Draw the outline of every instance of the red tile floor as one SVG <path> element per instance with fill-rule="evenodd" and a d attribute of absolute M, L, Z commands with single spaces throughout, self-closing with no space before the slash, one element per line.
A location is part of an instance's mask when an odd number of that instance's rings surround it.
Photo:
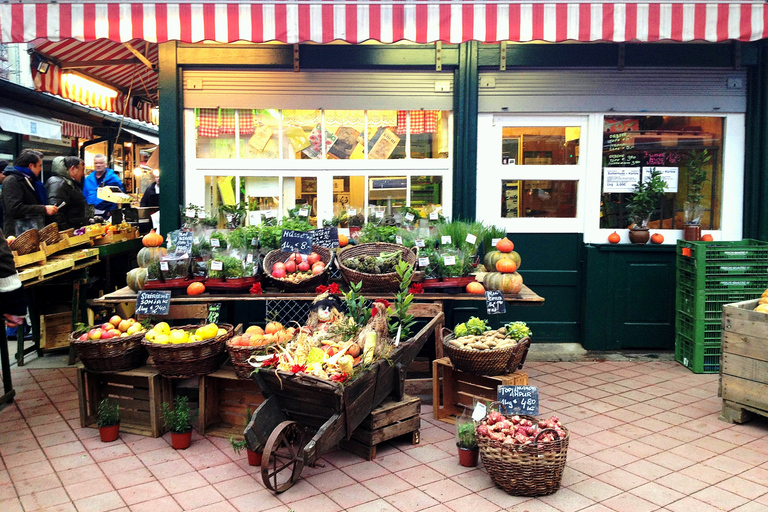
<path fill-rule="evenodd" d="M 80 429 L 74 369 L 12 370 L 19 400 L 0 411 L 0 511 L 62 510 L 93 511 L 122 510 L 161 512 L 183 510 L 238 511 L 429 511 L 630 512 L 662 511 L 695 512 L 726 510 L 741 512 L 768 511 L 768 420 L 760 417 L 740 426 L 719 421 L 718 375 L 695 375 L 675 362 L 596 362 L 528 363 L 531 383 L 540 387 L 543 415 L 557 414 L 572 433 L 562 488 L 553 495 L 535 499 L 510 496 L 493 485 L 484 469 L 458 466 L 453 426 L 432 419 L 430 404 L 422 404 L 421 445 L 411 446 L 406 440 L 380 446 L 378 459 L 368 462 L 340 450 L 324 456 L 325 468 L 305 468 L 300 481 L 288 491 L 276 496 L 264 488 L 256 469 L 248 466 L 244 456 L 236 456 L 225 439 L 196 437 L 188 451 L 173 451 L 167 438 L 152 439 L 123 433 L 116 443 L 102 444 L 95 429 Z"/>

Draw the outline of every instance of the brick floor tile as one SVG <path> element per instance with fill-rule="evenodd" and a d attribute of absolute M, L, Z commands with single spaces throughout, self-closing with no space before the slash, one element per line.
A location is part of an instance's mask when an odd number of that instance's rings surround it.
<path fill-rule="evenodd" d="M 42 448 L 58 445 L 65 443 L 69 443 L 78 440 L 77 435 L 71 430 L 64 431 L 37 437 L 38 442 Z"/>
<path fill-rule="evenodd" d="M 385 497 L 391 494 L 403 492 L 413 487 L 410 483 L 393 474 L 390 474 L 371 479 L 364 482 L 362 484 L 379 496 Z"/>
<path fill-rule="evenodd" d="M 650 482 L 642 486 L 636 488 L 630 491 L 632 494 L 651 502 L 659 506 L 665 506 L 686 496 L 682 493 L 659 484 L 655 482 Z"/>
<path fill-rule="evenodd" d="M 452 432 L 449 432 L 442 428 L 438 427 L 431 427 L 420 431 L 421 442 L 429 444 L 447 440 L 452 438 L 456 435 Z"/>
<path fill-rule="evenodd" d="M 724 510 L 728 510 L 737 506 L 739 506 L 749 501 L 748 499 L 738 495 L 719 487 L 708 487 L 692 495 L 693 498 Z"/>
<path fill-rule="evenodd" d="M 39 425 L 33 426 L 31 428 L 36 437 L 43 437 L 47 435 L 61 432 L 72 431 L 69 425 L 59 417 L 59 420 Z"/>
<path fill-rule="evenodd" d="M 579 512 L 615 512 L 601 504 L 597 504 L 593 505 L 586 508 Z M 656 511 L 659 512 L 664 512 L 662 511 Z"/>
<path fill-rule="evenodd" d="M 146 467 L 136 455 L 132 457 L 125 457 L 102 462 L 98 464 L 108 476 L 113 475 L 119 475 L 124 472 Z"/>
<path fill-rule="evenodd" d="M 144 467 L 139 467 L 141 468 L 114 473 L 110 471 L 104 471 L 115 489 L 121 489 L 150 482 L 156 479 L 148 469 Z"/>
<path fill-rule="evenodd" d="M 506 509 L 507 511 L 512 512 L 560 512 L 555 508 L 543 502 L 535 499 L 516 505 Z"/>
<path fill-rule="evenodd" d="M 173 494 L 174 499 L 186 510 L 200 507 L 224 501 L 223 496 L 212 486 L 210 485 Z"/>
<path fill-rule="evenodd" d="M 609 448 L 609 449 L 593 453 L 591 456 L 596 459 L 609 464 L 620 467 L 630 464 L 639 460 L 639 458 L 617 448 Z"/>
<path fill-rule="evenodd" d="M 736 508 L 731 512 L 764 512 L 766 509 L 765 505 L 760 504 L 755 502 L 750 502 Z"/>
<path fill-rule="evenodd" d="M 636 488 L 648 482 L 648 479 L 628 472 L 623 469 L 617 468 L 596 476 L 597 479 L 626 491 Z"/>
<path fill-rule="evenodd" d="M 321 494 L 319 490 L 303 479 L 301 479 L 287 490 L 279 495 L 280 502 L 287 503 L 303 500 L 308 497 Z M 258 478 L 260 483 L 261 479 L 260 474 Z"/>
<path fill-rule="evenodd" d="M 18 439 L 10 440 L 1 444 L 0 445 L 0 455 L 7 458 L 18 454 L 39 450 L 38 444 L 31 434 L 30 436 Z M 20 465 L 18 462 L 16 465 Z"/>
<path fill-rule="evenodd" d="M 162 485 L 170 494 L 174 494 L 196 488 L 202 487 L 208 485 L 209 483 L 203 476 L 196 472 L 180 474 L 159 480 Z M 242 478 L 247 478 L 252 480 L 251 476 L 245 476 Z"/>
<path fill-rule="evenodd" d="M 661 453 L 663 450 L 640 441 L 631 441 L 629 442 L 618 446 L 617 449 L 630 454 L 638 458 L 647 458 Z"/>
<path fill-rule="evenodd" d="M 674 471 L 678 471 L 695 464 L 695 462 L 685 457 L 669 451 L 666 451 L 647 458 L 648 461 Z"/>
<path fill-rule="evenodd" d="M 377 457 L 376 462 L 383 467 L 390 471 L 398 471 L 419 465 L 420 461 L 403 452 L 399 452 L 382 457 Z"/>
<path fill-rule="evenodd" d="M 360 457 L 343 450 L 338 450 L 324 455 L 323 459 L 340 469 L 353 464 L 357 464 L 365 460 Z M 399 453 L 399 451 L 387 443 L 383 446 L 380 445 L 377 450 L 378 456 L 385 456 L 390 451 L 393 453 Z"/>
<path fill-rule="evenodd" d="M 578 493 L 590 499 L 595 502 L 599 502 L 622 493 L 622 490 L 609 484 L 594 478 L 590 478 L 569 486 L 568 489 Z"/>
<path fill-rule="evenodd" d="M 355 480 L 339 469 L 334 469 L 334 470 L 315 475 L 306 479 L 311 484 L 323 493 L 336 489 L 348 486 L 356 482 Z"/>
<path fill-rule="evenodd" d="M 12 480 L 16 481 L 19 480 L 24 480 L 48 474 L 55 472 L 53 468 L 47 460 L 42 461 L 15 467 L 8 468 L 8 472 Z"/>
<path fill-rule="evenodd" d="M 660 479 L 656 482 L 671 489 L 682 493 L 688 495 L 692 494 L 708 486 L 708 484 L 694 478 L 678 473 L 672 473 Z"/>
<path fill-rule="evenodd" d="M 157 481 L 152 481 L 145 483 L 130 487 L 123 488 L 118 491 L 124 502 L 130 506 L 139 503 L 160 498 L 168 495 L 168 491 Z"/>
<path fill-rule="evenodd" d="M 181 512 L 182 510 L 181 506 L 170 496 L 165 496 L 154 500 L 136 504 L 130 507 L 131 512 Z"/>
<path fill-rule="evenodd" d="M 3 454 L 3 459 L 5 466 L 9 469 L 33 463 L 35 463 L 47 460 L 46 456 L 42 449 L 38 448 L 35 444 L 31 445 L 27 442 L 27 450 L 18 452 L 11 454 Z"/>
<path fill-rule="evenodd" d="M 483 498 L 476 494 L 471 494 L 445 503 L 445 506 L 449 509 L 457 512 L 472 511 L 494 512 L 500 508 L 490 501 Z M 426 510 L 430 511 L 433 509 L 428 509 Z"/>
<path fill-rule="evenodd" d="M 584 439 L 588 439 L 596 441 L 609 447 L 613 447 L 621 445 L 633 440 L 632 438 L 608 430 L 588 436 Z"/>
<path fill-rule="evenodd" d="M 408 482 L 414 486 L 419 487 L 437 481 L 444 480 L 445 476 L 437 471 L 427 466 L 420 465 L 394 473 L 399 477 Z M 454 477 L 454 480 L 466 474 L 465 473 Z M 487 474 L 483 473 L 487 479 Z"/>
<path fill-rule="evenodd" d="M 214 504 L 193 509 L 188 512 L 238 512 L 238 510 L 232 505 L 226 502 L 222 502 Z"/>
<path fill-rule="evenodd" d="M 462 497 L 472 493 L 469 489 L 459 484 L 452 480 L 444 480 L 420 486 L 419 489 L 436 500 L 441 503 Z"/>
<path fill-rule="evenodd" d="M 635 401 L 629 398 L 623 396 L 613 395 L 602 399 L 603 402 L 613 405 L 617 407 L 625 407 L 636 403 Z"/>
<path fill-rule="evenodd" d="M 264 488 L 259 478 L 258 482 L 252 475 L 246 475 L 240 477 L 220 482 L 213 484 L 214 488 L 227 499 L 229 499 L 260 490 Z M 203 480 L 201 477 L 203 485 L 207 483 L 204 478 Z"/>
<path fill-rule="evenodd" d="M 682 474 L 704 482 L 711 485 L 716 484 L 731 477 L 731 475 L 711 467 L 700 464 L 695 464 L 697 465 L 690 466 L 678 472 L 678 474 Z M 745 474 L 740 476 L 747 478 Z"/>
<path fill-rule="evenodd" d="M 125 444 L 121 443 L 90 451 L 89 452 L 92 458 L 97 462 L 104 462 L 115 459 L 128 456 L 133 456 L 133 453 Z"/>
<path fill-rule="evenodd" d="M 52 466 L 57 472 L 84 466 L 95 462 L 91 456 L 86 453 L 78 453 L 70 455 L 49 459 Z"/>
<path fill-rule="evenodd" d="M 351 508 L 350 508 L 348 512 L 398 512 L 398 509 L 383 499 L 379 499 Z"/>
<path fill-rule="evenodd" d="M 355 484 L 335 489 L 330 491 L 325 494 L 344 510 L 346 510 L 361 504 L 376 500 L 380 497 L 374 493 L 369 489 L 359 484 Z"/>
<path fill-rule="evenodd" d="M 481 490 L 489 488 L 494 485 L 492 481 L 485 470 L 477 469 L 472 471 L 464 473 L 451 477 L 452 480 L 476 493 Z"/>
<path fill-rule="evenodd" d="M 295 512 L 334 512 L 343 510 L 337 503 L 325 495 L 320 494 L 295 502 L 289 503 L 289 507 Z"/>
<path fill-rule="evenodd" d="M 182 460 L 182 457 L 176 450 L 166 447 L 137 454 L 136 457 L 147 467 L 158 464 L 171 461 L 178 461 Z"/>
<path fill-rule="evenodd" d="M 195 471 L 195 470 L 187 461 L 182 459 L 183 460 L 175 460 L 149 466 L 147 468 L 157 479 L 162 479 Z"/>
<path fill-rule="evenodd" d="M 200 470 L 207 468 L 217 467 L 222 465 L 231 463 L 232 462 L 230 458 L 220 450 L 216 449 L 216 450 L 201 454 L 194 454 L 183 458 L 195 469 Z"/>
<path fill-rule="evenodd" d="M 701 501 L 689 496 L 682 499 L 676 502 L 668 504 L 666 508 L 674 512 L 719 512 L 722 510 L 718 508 Z"/>
<path fill-rule="evenodd" d="M 502 508 L 507 510 L 511 507 L 523 503 L 528 502 L 532 499 L 528 497 L 519 497 L 510 495 L 498 487 L 491 487 L 480 491 L 476 494 Z"/>
<path fill-rule="evenodd" d="M 43 510 L 50 510 L 53 506 L 71 502 L 66 492 L 63 487 L 59 487 L 51 489 L 35 492 L 18 497 L 26 511 Z"/>
<path fill-rule="evenodd" d="M 221 481 L 228 480 L 247 475 L 235 462 L 229 462 L 224 464 L 199 470 L 198 473 L 211 483 L 216 483 Z"/>
<path fill-rule="evenodd" d="M 650 512 L 658 509 L 658 505 L 630 493 L 623 493 L 603 501 L 601 504 L 617 512 Z"/>
<path fill-rule="evenodd" d="M 474 470 L 473 468 L 461 466 L 458 462 L 457 457 L 449 457 L 441 460 L 430 462 L 427 466 L 449 477 L 451 477 Z"/>
<path fill-rule="evenodd" d="M 125 443 L 134 453 L 138 454 L 156 450 L 163 448 L 169 448 L 168 442 L 162 437 L 155 438 L 147 437 L 141 437 L 137 439 L 131 436 L 132 437 L 125 438 L 125 434 L 121 434 Z"/>
<path fill-rule="evenodd" d="M 446 452 L 432 445 L 422 445 L 408 450 L 407 454 L 417 460 L 424 463 L 442 459 L 446 457 Z"/>
<path fill-rule="evenodd" d="M 0 503 L 2 503 L 6 500 L 10 500 L 15 499 L 19 496 L 16 489 L 15 490 L 14 485 L 9 482 L 9 483 L 0 484 Z M 55 483 L 58 484 L 58 481 Z"/>
<path fill-rule="evenodd" d="M 717 484 L 716 487 L 726 490 L 748 499 L 753 500 L 765 494 L 768 490 L 765 486 L 740 477 L 741 476 L 735 476 Z"/>
<path fill-rule="evenodd" d="M 106 477 L 100 476 L 96 478 L 92 478 L 73 484 L 65 485 L 66 490 L 72 500 L 77 500 L 88 497 L 109 492 L 115 490 L 110 481 Z"/>
<path fill-rule="evenodd" d="M 612 465 L 593 458 L 589 456 L 584 457 L 569 463 L 570 466 L 580 472 L 592 477 L 596 476 L 614 469 Z"/>
<path fill-rule="evenodd" d="M 567 427 L 572 434 L 577 434 L 581 436 L 587 436 L 601 431 L 605 429 L 601 427 L 588 420 L 581 420 L 569 424 Z"/>
<path fill-rule="evenodd" d="M 569 489 L 561 489 L 556 492 L 556 493 L 538 498 L 541 501 L 563 512 L 574 512 L 582 509 L 595 503 L 595 501 Z"/>
<path fill-rule="evenodd" d="M 671 473 L 671 471 L 664 467 L 645 460 L 640 460 L 627 465 L 622 468 L 629 472 L 650 480 L 655 480 Z"/>
<path fill-rule="evenodd" d="M 79 440 L 63 443 L 43 448 L 44 453 L 46 454 L 47 458 L 53 458 L 85 452 L 85 448 Z"/>
<path fill-rule="evenodd" d="M 390 495 L 385 499 L 399 510 L 404 512 L 409 511 L 418 511 L 439 504 L 436 500 L 428 495 L 424 492 L 414 488 L 409 490 Z"/>
<path fill-rule="evenodd" d="M 359 463 L 345 466 L 341 468 L 346 474 L 353 477 L 356 481 L 361 482 L 373 478 L 381 476 L 385 474 L 390 474 L 389 470 L 378 464 L 366 462 Z M 439 478 L 444 478 L 441 474 Z M 421 468 L 426 469 L 430 468 Z"/>
<path fill-rule="evenodd" d="M 595 440 L 591 437 L 581 437 L 579 438 L 575 437 L 569 442 L 569 447 L 588 455 L 610 448 L 606 445 Z"/>
<path fill-rule="evenodd" d="M 78 512 L 103 512 L 116 509 L 117 508 L 125 505 L 118 493 L 115 490 L 107 493 L 101 494 L 78 500 L 74 502 Z"/>
<path fill-rule="evenodd" d="M 710 466 L 734 475 L 741 474 L 751 469 L 753 465 L 733 458 L 726 455 L 718 455 L 703 462 L 704 465 Z"/>
<path fill-rule="evenodd" d="M 768 463 L 768 454 L 762 453 L 742 446 L 738 446 L 732 450 L 728 451 L 723 454 L 734 459 L 748 463 L 755 466 Z"/>

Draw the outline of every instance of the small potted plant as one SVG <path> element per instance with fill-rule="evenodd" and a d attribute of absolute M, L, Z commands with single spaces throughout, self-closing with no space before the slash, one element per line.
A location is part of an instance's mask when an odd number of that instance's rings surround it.
<path fill-rule="evenodd" d="M 646 244 L 650 238 L 648 223 L 652 214 L 655 210 L 666 189 L 666 182 L 661 176 L 661 171 L 656 170 L 652 170 L 647 180 L 642 180 L 635 184 L 633 196 L 628 200 L 627 205 L 629 212 L 629 218 L 632 223 L 629 234 L 630 242 L 637 244 Z"/>
<path fill-rule="evenodd" d="M 704 196 L 702 192 L 702 185 L 707 179 L 707 172 L 703 167 L 713 158 L 706 149 L 699 152 L 692 150 L 687 163 L 688 170 L 687 187 L 687 194 L 684 206 L 684 220 L 683 239 L 689 241 L 699 241 L 701 234 L 701 229 L 700 224 L 704 209 L 700 203 Z"/>
<path fill-rule="evenodd" d="M 187 396 L 179 396 L 174 399 L 172 408 L 167 402 L 163 402 L 162 407 L 162 413 L 164 424 L 171 431 L 172 444 L 173 448 L 178 450 L 188 448 L 191 443 L 192 423 L 195 419 L 197 415 L 197 411 L 192 411 L 189 406 Z"/>
<path fill-rule="evenodd" d="M 477 466 L 479 449 L 476 441 L 475 432 L 475 424 L 471 417 L 464 412 L 456 421 L 456 436 L 459 455 L 459 465 L 467 467 L 473 467 Z"/>
<path fill-rule="evenodd" d="M 97 425 L 99 429 L 100 438 L 102 442 L 113 442 L 118 438 L 120 423 L 119 408 L 119 404 L 113 401 L 108 398 L 104 398 L 98 405 L 97 414 Z"/>
<path fill-rule="evenodd" d="M 236 440 L 234 436 L 230 436 L 230 443 L 235 453 L 238 454 L 244 449 L 246 449 L 248 462 L 250 466 L 260 466 L 261 464 L 262 454 L 254 451 L 249 448 L 246 440 Z M 251 418 L 252 414 L 252 410 L 249 408 L 246 409 L 245 425 L 247 425 Z"/>

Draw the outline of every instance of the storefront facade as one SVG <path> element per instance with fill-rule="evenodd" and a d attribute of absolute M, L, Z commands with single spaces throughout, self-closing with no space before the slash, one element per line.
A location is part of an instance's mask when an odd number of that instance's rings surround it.
<path fill-rule="evenodd" d="M 546 299 L 545 307 L 507 313 L 532 325 L 538 341 L 573 341 L 592 349 L 670 349 L 674 344 L 674 242 L 680 237 L 691 157 L 707 151 L 704 231 L 721 240 L 768 237 L 766 161 L 766 59 L 764 41 L 765 4 L 748 2 L 727 4 L 524 4 L 395 2 L 324 5 L 300 2 L 260 4 L 172 4 L 88 7 L 79 23 L 55 25 L 61 13 L 80 14 L 73 5 L 47 6 L 45 35 L 28 23 L 2 27 L 4 41 L 33 37 L 157 41 L 160 124 L 163 232 L 179 227 L 179 205 L 194 204 L 214 208 L 229 200 L 247 204 L 255 216 L 282 216 L 304 204 L 318 226 L 342 212 L 369 214 L 386 205 L 428 208 L 454 218 L 475 219 L 507 228 L 523 259 L 521 271 L 527 285 Z M 668 192 L 651 226 L 666 239 L 661 246 L 607 245 L 607 236 L 615 231 L 627 242 L 627 183 L 652 167 L 668 173 Z M 26 4 L 1 7 L 13 19 L 38 20 L 43 7 Z M 476 313 L 475 307 L 458 302 L 452 312 L 456 319 Z M 342 135 L 350 140 L 346 153 L 333 143 Z"/>

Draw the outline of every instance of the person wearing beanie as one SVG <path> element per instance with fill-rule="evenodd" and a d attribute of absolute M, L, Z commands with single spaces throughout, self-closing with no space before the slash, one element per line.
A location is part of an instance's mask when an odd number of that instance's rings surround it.
<path fill-rule="evenodd" d="M 17 223 L 23 232 L 24 223 L 28 225 L 27 229 L 45 227 L 45 215 L 54 215 L 58 210 L 55 205 L 47 205 L 47 192 L 39 177 L 42 171 L 42 153 L 32 150 L 23 150 L 17 159 L 14 166 L 6 168 L 3 172 L 6 177 L 3 183 L 3 193 L 2 197 L 4 214 L 3 230 L 7 236 L 17 236 L 22 233 L 17 231 Z"/>
<path fill-rule="evenodd" d="M 84 174 L 84 162 L 76 156 L 56 157 L 53 162 L 53 169 L 54 175 L 47 180 L 46 185 L 48 196 L 48 204 L 57 206 L 65 203 L 53 217 L 51 221 L 56 222 L 60 231 L 72 228 L 77 229 L 88 224 L 90 217 L 89 213 L 92 208 L 87 204 L 82 189 L 82 182 Z"/>

